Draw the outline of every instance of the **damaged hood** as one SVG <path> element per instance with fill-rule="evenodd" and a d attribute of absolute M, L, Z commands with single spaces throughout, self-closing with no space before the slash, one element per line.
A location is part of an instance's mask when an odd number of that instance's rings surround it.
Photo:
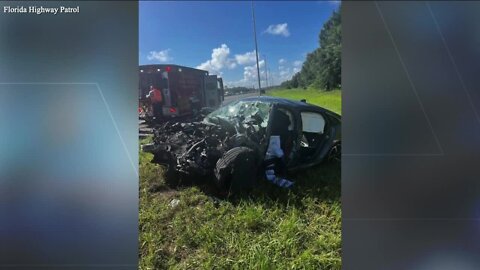
<path fill-rule="evenodd" d="M 266 150 L 267 144 L 267 123 L 270 110 L 266 111 L 263 107 L 263 113 L 259 111 L 258 107 L 250 105 L 247 109 L 247 114 L 245 111 L 236 111 L 231 109 L 236 107 L 227 106 L 216 111 L 210 114 L 201 121 L 185 123 L 173 123 L 169 122 L 165 123 L 154 131 L 153 144 L 143 148 L 143 150 L 154 154 L 154 162 L 168 165 L 173 169 L 186 175 L 205 176 L 213 174 L 213 170 L 217 162 L 225 152 L 235 147 L 244 146 L 252 149 L 257 153 L 260 160 Z M 221 110 L 229 110 L 232 114 L 225 113 Z"/>

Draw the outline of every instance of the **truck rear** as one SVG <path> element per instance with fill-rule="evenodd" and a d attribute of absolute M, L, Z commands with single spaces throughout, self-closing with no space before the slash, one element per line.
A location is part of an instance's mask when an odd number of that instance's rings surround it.
<path fill-rule="evenodd" d="M 148 107 L 148 99 L 145 98 L 148 93 L 151 86 L 156 86 L 162 92 L 162 118 L 157 120 L 170 120 L 173 118 L 188 117 L 194 115 L 205 107 L 210 107 L 215 108 L 221 105 L 223 98 L 223 81 L 215 75 L 209 75 L 207 71 L 186 67 L 175 65 L 144 65 L 139 68 L 140 85 L 139 86 L 140 104 L 145 105 L 142 107 Z"/>

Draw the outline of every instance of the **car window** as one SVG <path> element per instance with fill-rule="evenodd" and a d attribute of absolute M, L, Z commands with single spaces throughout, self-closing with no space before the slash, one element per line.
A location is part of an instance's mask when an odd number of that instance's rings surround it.
<path fill-rule="evenodd" d="M 302 124 L 302 128 L 303 132 L 318 133 L 323 134 L 324 132 L 325 124 L 325 120 L 323 116 L 321 114 L 312 112 L 301 112 Z"/>

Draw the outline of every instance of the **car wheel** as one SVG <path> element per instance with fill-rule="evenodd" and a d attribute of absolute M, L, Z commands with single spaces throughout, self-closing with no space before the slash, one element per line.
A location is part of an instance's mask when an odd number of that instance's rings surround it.
<path fill-rule="evenodd" d="M 328 155 L 328 161 L 331 162 L 336 163 L 340 163 L 341 161 L 341 143 L 335 143 L 331 148 Z"/>
<path fill-rule="evenodd" d="M 246 147 L 235 147 L 228 151 L 217 161 L 215 171 L 214 169 L 216 183 L 217 187 L 224 191 L 230 191 L 228 192 L 233 193 L 253 187 L 255 185 L 258 166 L 256 153 L 253 149 Z"/>

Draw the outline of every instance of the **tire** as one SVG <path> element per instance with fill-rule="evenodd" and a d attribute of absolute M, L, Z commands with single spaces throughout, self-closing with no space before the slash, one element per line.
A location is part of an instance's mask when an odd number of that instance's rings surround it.
<path fill-rule="evenodd" d="M 215 170 L 214 171 L 216 184 L 218 188 L 225 191 L 236 192 L 253 187 L 256 183 L 258 166 L 257 155 L 253 149 L 246 147 L 235 147 L 228 151 L 217 161 Z"/>

